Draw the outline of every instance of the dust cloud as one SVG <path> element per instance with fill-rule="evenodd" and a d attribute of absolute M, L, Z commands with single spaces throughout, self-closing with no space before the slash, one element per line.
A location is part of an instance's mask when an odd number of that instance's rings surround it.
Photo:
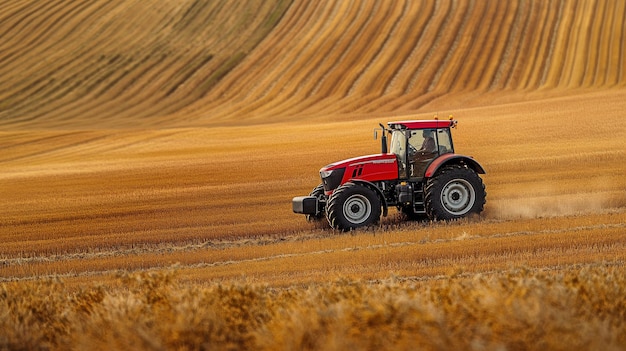
<path fill-rule="evenodd" d="M 626 192 L 622 193 L 610 192 L 595 192 L 593 193 L 563 194 L 538 196 L 518 198 L 509 198 L 492 200 L 487 203 L 484 214 L 489 218 L 502 219 L 525 218 L 537 218 L 563 216 L 603 212 L 626 207 Z"/>

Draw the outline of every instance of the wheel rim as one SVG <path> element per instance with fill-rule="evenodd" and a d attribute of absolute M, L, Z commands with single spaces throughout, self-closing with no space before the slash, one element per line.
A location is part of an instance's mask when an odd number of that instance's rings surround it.
<path fill-rule="evenodd" d="M 474 204 L 475 200 L 475 194 L 474 189 L 470 183 L 463 179 L 453 179 L 445 185 L 441 194 L 441 203 L 448 212 L 454 215 L 463 215 L 470 211 Z"/>
<path fill-rule="evenodd" d="M 371 205 L 369 201 L 365 196 L 361 195 L 353 195 L 344 202 L 343 208 L 343 213 L 345 218 L 349 221 L 355 224 L 359 224 L 365 222 L 371 214 Z"/>

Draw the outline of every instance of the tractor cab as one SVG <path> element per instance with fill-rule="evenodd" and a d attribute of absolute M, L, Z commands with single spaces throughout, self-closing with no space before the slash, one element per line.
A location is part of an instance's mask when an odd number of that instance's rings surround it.
<path fill-rule="evenodd" d="M 427 168 L 435 159 L 444 154 L 450 153 L 454 153 L 454 149 L 450 132 L 450 128 L 456 127 L 456 121 L 448 121 L 431 120 L 427 121 L 418 121 L 390 122 L 388 132 L 391 133 L 390 152 L 396 155 L 398 162 L 398 179 L 412 179 L 423 178 Z M 383 143 L 386 143 L 386 138 L 383 136 Z M 383 150 L 387 147 L 383 145 Z"/>

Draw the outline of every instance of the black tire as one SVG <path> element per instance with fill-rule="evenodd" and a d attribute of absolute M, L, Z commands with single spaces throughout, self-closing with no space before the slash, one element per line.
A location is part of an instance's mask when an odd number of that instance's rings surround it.
<path fill-rule="evenodd" d="M 334 228 L 339 230 L 346 231 L 375 224 L 379 221 L 381 214 L 381 202 L 375 191 L 363 185 L 351 182 L 347 182 L 336 189 L 330 197 L 328 201 L 327 210 L 327 218 L 330 225 Z"/>
<path fill-rule="evenodd" d="M 324 189 L 323 184 L 319 184 L 313 189 L 309 195 L 310 196 L 312 196 L 325 200 L 326 197 Z M 306 220 L 310 222 L 316 222 L 321 220 L 325 218 L 325 214 L 324 213 L 320 213 L 316 215 L 308 215 L 310 214 L 305 215 Z"/>
<path fill-rule="evenodd" d="M 445 166 L 436 176 L 428 180 L 425 191 L 425 204 L 428 217 L 433 220 L 449 220 L 461 218 L 482 212 L 486 199 L 485 187 L 482 180 L 474 170 L 457 165 Z"/>

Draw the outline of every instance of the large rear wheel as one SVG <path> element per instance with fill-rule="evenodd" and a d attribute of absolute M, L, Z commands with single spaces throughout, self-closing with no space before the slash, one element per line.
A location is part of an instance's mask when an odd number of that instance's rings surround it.
<path fill-rule="evenodd" d="M 343 231 L 347 231 L 361 227 L 372 225 L 378 223 L 381 213 L 381 203 L 375 191 L 363 185 L 351 182 L 347 182 L 335 190 L 328 200 L 327 213 L 327 218 L 329 223 L 332 227 Z"/>
<path fill-rule="evenodd" d="M 485 187 L 482 180 L 474 170 L 457 165 L 452 165 L 444 168 L 434 177 L 428 180 L 425 190 L 425 199 L 426 211 L 430 219 L 437 220 L 450 220 L 464 217 L 482 212 L 486 199 Z"/>

